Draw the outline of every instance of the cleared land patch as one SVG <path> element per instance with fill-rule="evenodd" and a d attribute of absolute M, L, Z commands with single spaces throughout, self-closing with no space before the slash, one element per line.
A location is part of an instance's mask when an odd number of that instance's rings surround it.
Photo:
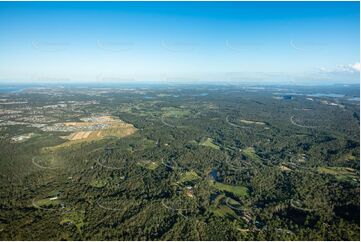
<path fill-rule="evenodd" d="M 345 167 L 318 167 L 318 172 L 335 176 L 336 179 L 341 180 L 356 180 L 358 179 L 358 175 L 356 173 L 354 169 Z"/>
<path fill-rule="evenodd" d="M 248 195 L 248 191 L 247 187 L 241 186 L 237 186 L 225 184 L 219 182 L 211 181 L 211 185 L 218 190 L 222 191 L 226 191 L 232 193 L 237 196 L 242 197 L 244 197 Z"/>
<path fill-rule="evenodd" d="M 90 186 L 96 188 L 102 188 L 106 186 L 107 184 L 107 182 L 108 181 L 95 179 L 90 182 Z"/>
<path fill-rule="evenodd" d="M 75 131 L 69 135 L 62 138 L 69 140 L 64 143 L 55 147 L 64 147 L 81 142 L 85 142 L 103 139 L 105 137 L 118 137 L 122 138 L 133 134 L 136 132 L 136 128 L 131 124 L 125 122 L 119 119 L 109 116 L 102 116 L 98 117 L 84 118 L 82 122 L 68 122 L 61 124 L 61 126 L 70 130 Z"/>
<path fill-rule="evenodd" d="M 60 205 L 60 199 L 59 201 L 58 197 L 54 197 L 50 198 L 45 198 L 37 200 L 38 201 L 33 200 L 33 206 L 37 208 L 42 208 L 47 209 L 56 207 Z"/>
<path fill-rule="evenodd" d="M 291 171 L 293 170 L 288 167 L 284 165 L 280 165 L 281 172 L 282 171 Z"/>
<path fill-rule="evenodd" d="M 223 217 L 229 217 L 235 219 L 238 217 L 236 213 L 228 206 L 226 205 L 225 200 L 227 199 L 225 195 L 224 194 L 220 194 L 215 198 L 214 202 L 210 207 L 210 211 L 214 213 L 216 216 Z"/>
<path fill-rule="evenodd" d="M 23 142 L 35 136 L 37 134 L 31 133 L 27 133 L 29 134 L 25 134 L 12 137 L 11 140 L 12 142 L 19 143 Z"/>
<path fill-rule="evenodd" d="M 84 225 L 85 211 L 72 210 L 64 214 L 61 221 L 60 222 L 61 225 L 66 224 L 74 224 L 76 227 L 79 233 L 83 232 L 81 230 Z"/>
<path fill-rule="evenodd" d="M 188 171 L 186 172 L 181 174 L 179 181 L 181 183 L 194 181 L 199 179 L 200 178 L 196 172 L 194 171 Z"/>
<path fill-rule="evenodd" d="M 190 110 L 181 108 L 171 107 L 166 107 L 162 108 L 163 113 L 164 112 L 163 116 L 165 117 L 182 118 L 189 116 L 191 114 Z"/>
<path fill-rule="evenodd" d="M 220 148 L 219 146 L 213 143 L 213 139 L 212 138 L 209 138 L 205 139 L 206 140 L 200 142 L 199 145 L 205 146 L 208 147 L 219 150 Z"/>
<path fill-rule="evenodd" d="M 154 161 L 148 160 L 141 160 L 143 161 L 139 161 L 137 164 L 145 168 L 150 170 L 154 170 L 158 168 L 159 165 L 160 164 Z"/>
<path fill-rule="evenodd" d="M 258 162 L 261 161 L 259 156 L 255 153 L 255 149 L 253 147 L 249 147 L 243 150 L 242 151 L 243 154 L 251 160 L 258 161 Z"/>

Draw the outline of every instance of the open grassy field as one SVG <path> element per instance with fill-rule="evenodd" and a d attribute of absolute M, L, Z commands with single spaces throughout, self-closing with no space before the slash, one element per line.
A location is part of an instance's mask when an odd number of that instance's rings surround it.
<path fill-rule="evenodd" d="M 158 168 L 159 167 L 159 163 L 154 161 L 148 160 L 142 160 L 144 161 L 139 161 L 137 164 L 145 168 L 150 170 L 154 170 Z"/>
<path fill-rule="evenodd" d="M 218 205 L 218 206 L 212 209 L 211 211 L 216 215 L 221 217 L 236 218 L 237 218 L 237 216 L 234 211 L 230 208 L 224 205 Z"/>
<path fill-rule="evenodd" d="M 107 182 L 106 180 L 93 179 L 90 183 L 90 186 L 96 188 L 102 188 L 106 186 Z"/>
<path fill-rule="evenodd" d="M 209 138 L 205 139 L 206 140 L 200 142 L 199 144 L 203 146 L 209 147 L 215 149 L 219 150 L 220 148 L 219 146 L 213 143 L 213 139 L 212 138 Z"/>
<path fill-rule="evenodd" d="M 258 161 L 260 161 L 260 157 L 256 154 L 254 149 L 253 147 L 249 147 L 247 148 L 242 150 L 242 153 L 251 160 L 256 161 L 260 162 Z"/>
<path fill-rule="evenodd" d="M 215 188 L 221 191 L 226 191 L 232 193 L 237 196 L 242 197 L 248 196 L 248 191 L 247 187 L 241 186 L 236 186 L 225 184 L 218 182 L 211 181 L 211 185 Z"/>
<path fill-rule="evenodd" d="M 53 198 L 43 198 L 45 199 L 40 199 L 36 201 L 34 201 L 34 205 L 37 207 L 41 207 L 39 208 L 46 207 L 54 207 L 60 205 L 60 200 L 56 198 L 57 199 Z"/>
<path fill-rule="evenodd" d="M 80 234 L 82 233 L 82 230 L 81 230 L 84 225 L 85 212 L 82 210 L 72 210 L 64 214 L 63 215 L 59 225 L 62 225 L 68 223 L 75 225 L 75 226 Z"/>
<path fill-rule="evenodd" d="M 358 178 L 358 177 L 355 170 L 351 168 L 343 167 L 319 167 L 318 170 L 318 172 L 325 174 L 329 174 L 335 176 L 336 179 L 343 180 L 357 180 Z"/>
<path fill-rule="evenodd" d="M 192 181 L 200 179 L 200 178 L 196 172 L 194 171 L 188 171 L 186 172 L 181 174 L 179 181 L 181 183 L 185 182 Z"/>
<path fill-rule="evenodd" d="M 165 107 L 167 108 L 162 108 L 163 113 L 164 112 L 163 116 L 166 117 L 181 118 L 189 116 L 191 113 L 189 109 L 185 109 L 173 107 Z"/>
<path fill-rule="evenodd" d="M 348 153 L 347 153 L 341 156 L 338 160 L 339 162 L 346 161 L 354 161 L 358 159 L 358 157 L 357 157 L 350 152 Z"/>
<path fill-rule="evenodd" d="M 237 216 L 235 212 L 228 206 L 226 205 L 225 200 L 228 198 L 223 194 L 219 194 L 221 195 L 218 195 L 214 201 L 214 202 L 210 208 L 210 212 L 211 211 L 217 216 L 224 218 L 230 218 L 234 219 L 238 217 Z"/>

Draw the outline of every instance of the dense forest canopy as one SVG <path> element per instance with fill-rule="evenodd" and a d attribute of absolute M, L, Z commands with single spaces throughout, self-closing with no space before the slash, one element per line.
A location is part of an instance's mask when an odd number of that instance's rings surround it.
<path fill-rule="evenodd" d="M 0 92 L 0 183 L 0 239 L 5 240 L 359 240 L 359 233 L 360 123 L 359 86 L 340 86 L 307 87 L 297 86 L 161 85 L 141 87 L 62 87 L 28 88 L 15 92 Z"/>

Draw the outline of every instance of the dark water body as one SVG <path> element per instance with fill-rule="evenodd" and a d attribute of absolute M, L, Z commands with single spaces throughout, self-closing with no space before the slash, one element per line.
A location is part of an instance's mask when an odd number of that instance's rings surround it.
<path fill-rule="evenodd" d="M 220 193 L 221 192 L 214 192 L 216 193 L 212 193 L 210 196 L 210 201 L 213 202 L 214 202 L 217 197 Z"/>
<path fill-rule="evenodd" d="M 291 100 L 294 98 L 290 95 L 286 95 L 282 97 L 284 101 L 285 100 Z"/>
<path fill-rule="evenodd" d="M 214 169 L 210 172 L 211 179 L 215 181 L 218 181 L 218 176 L 217 171 L 218 170 Z"/>

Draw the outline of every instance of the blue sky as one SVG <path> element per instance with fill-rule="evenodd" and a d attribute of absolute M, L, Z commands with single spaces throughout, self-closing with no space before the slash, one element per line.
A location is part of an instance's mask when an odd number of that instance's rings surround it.
<path fill-rule="evenodd" d="M 359 83 L 360 54 L 359 2 L 101 2 L 27 2 L 0 2 L 0 81 L 56 82 L 77 81 L 121 82 L 134 81 L 188 82 L 203 81 L 231 82 L 332 83 Z"/>

